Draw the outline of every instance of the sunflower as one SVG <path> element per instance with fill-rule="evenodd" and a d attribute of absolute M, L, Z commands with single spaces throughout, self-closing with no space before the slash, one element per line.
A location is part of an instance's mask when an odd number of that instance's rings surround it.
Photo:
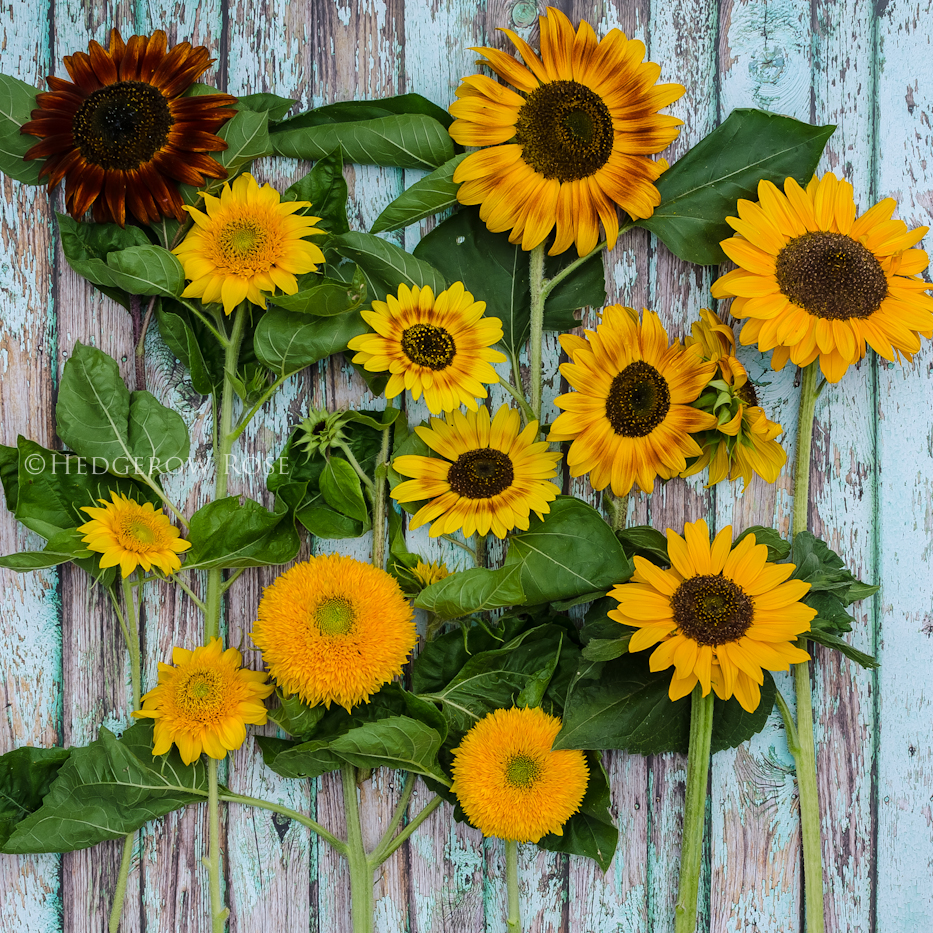
<path fill-rule="evenodd" d="M 423 588 L 429 586 L 446 578 L 450 575 L 450 571 L 445 563 L 441 561 L 429 563 L 418 560 L 417 564 L 410 572 L 415 579 Z"/>
<path fill-rule="evenodd" d="M 503 404 L 492 420 L 486 407 L 474 412 L 455 412 L 444 421 L 432 417 L 430 428 L 418 427 L 416 433 L 440 458 L 412 455 L 397 456 L 392 464 L 396 472 L 414 478 L 399 484 L 390 494 L 401 503 L 432 499 L 412 517 L 409 528 L 414 529 L 433 521 L 430 533 L 432 537 L 462 529 L 464 535 L 493 533 L 501 539 L 514 528 L 528 530 L 532 510 L 541 518 L 550 511 L 549 503 L 557 497 L 559 489 L 550 479 L 556 475 L 560 453 L 547 452 L 547 442 L 536 442 L 538 423 L 530 422 L 522 431 L 518 412 Z"/>
<path fill-rule="evenodd" d="M 589 775 L 584 752 L 576 750 L 551 750 L 562 721 L 538 708 L 495 709 L 474 725 L 453 752 L 453 790 L 470 823 L 487 835 L 520 842 L 536 842 L 549 833 L 563 835 L 563 825 L 579 808 L 585 794 Z"/>
<path fill-rule="evenodd" d="M 131 714 L 137 718 L 155 719 L 153 756 L 166 754 L 175 743 L 185 764 L 192 764 L 204 751 L 210 758 L 223 759 L 229 751 L 237 750 L 246 739 L 245 724 L 265 725 L 268 713 L 262 701 L 272 693 L 273 687 L 266 683 L 268 674 L 242 669 L 242 654 L 234 648 L 223 650 L 220 638 L 212 638 L 208 645 L 190 651 L 176 646 L 171 654 L 173 665 L 158 664 L 158 686 L 142 697 L 142 709 Z"/>
<path fill-rule="evenodd" d="M 178 182 L 200 188 L 207 178 L 225 178 L 227 171 L 207 153 L 225 150 L 228 145 L 214 133 L 237 112 L 231 108 L 237 99 L 227 94 L 182 96 L 212 62 L 207 49 L 184 42 L 167 50 L 166 33 L 157 30 L 149 36 L 133 35 L 125 44 L 117 28 L 111 30 L 108 50 L 91 40 L 87 54 L 78 52 L 64 58 L 64 64 L 73 82 L 52 76 L 46 78 L 51 92 L 39 94 L 31 120 L 22 126 L 21 132 L 42 139 L 25 154 L 24 159 L 46 159 L 39 176 L 47 178 L 50 192 L 65 178 L 65 204 L 72 217 L 79 218 L 92 206 L 94 221 L 125 224 L 127 210 L 144 225 L 166 216 L 184 219 Z"/>
<path fill-rule="evenodd" d="M 556 237 L 549 254 L 563 253 L 574 243 L 580 256 L 596 248 L 601 222 L 611 250 L 619 232 L 617 206 L 633 218 L 650 218 L 661 197 L 654 183 L 668 165 L 664 159 L 654 161 L 647 157 L 664 149 L 677 137 L 682 121 L 657 112 L 680 98 L 686 89 L 680 84 L 655 85 L 661 67 L 643 60 L 646 46 L 613 28 L 600 42 L 588 22 L 581 22 L 575 34 L 569 19 L 552 6 L 540 20 L 541 58 L 512 30 L 504 30 L 525 60 L 524 66 L 509 54 L 494 48 L 476 48 L 486 59 L 479 61 L 517 90 L 513 90 L 482 74 L 465 78 L 456 92 L 459 99 L 448 108 L 455 119 L 449 133 L 459 145 L 489 147 L 469 155 L 454 173 L 460 203 L 480 206 L 480 216 L 492 232 L 511 231 L 510 241 L 529 251 L 544 241 L 556 226 Z"/>
<path fill-rule="evenodd" d="M 671 345 L 656 313 L 645 311 L 642 324 L 635 310 L 616 305 L 607 307 L 595 332 L 586 331 L 586 338 L 563 334 L 559 340 L 573 362 L 562 364 L 560 370 L 575 391 L 555 398 L 555 405 L 564 410 L 555 421 L 548 436 L 550 441 L 572 441 L 567 460 L 572 477 L 589 473 L 592 486 L 599 491 L 609 485 L 615 495 L 626 495 L 636 481 L 645 492 L 652 492 L 656 476 L 667 480 L 686 469 L 686 458 L 700 456 L 701 449 L 690 434 L 715 427 L 716 418 L 689 406 L 707 385 L 717 365 L 702 360 L 697 354 L 686 353 L 677 341 Z"/>
<path fill-rule="evenodd" d="M 314 271 L 325 258 L 317 246 L 302 239 L 306 236 L 324 232 L 313 228 L 320 218 L 293 215 L 311 204 L 305 201 L 282 202 L 280 194 L 268 184 L 260 187 L 252 175 L 245 173 L 223 187 L 219 198 L 204 194 L 206 213 L 186 205 L 195 225 L 174 252 L 182 262 L 186 278 L 191 280 L 181 297 L 196 297 L 205 303 L 222 302 L 227 315 L 244 299 L 265 309 L 266 303 L 263 292 L 274 292 L 277 287 L 287 294 L 294 294 L 298 289 L 296 275 Z"/>
<path fill-rule="evenodd" d="M 153 504 L 149 502 L 140 503 L 112 490 L 110 502 L 100 498 L 103 508 L 84 506 L 80 508 L 91 516 L 91 520 L 77 529 L 84 534 L 83 539 L 89 550 L 103 554 L 99 563 L 102 569 L 120 565 L 122 577 L 127 578 L 139 565 L 145 572 L 155 567 L 167 575 L 181 569 L 180 553 L 191 547 L 190 542 L 180 538 L 179 532 L 164 513 L 155 511 Z"/>
<path fill-rule="evenodd" d="M 477 398 L 486 398 L 488 393 L 483 384 L 497 384 L 500 378 L 490 364 L 505 362 L 505 355 L 490 348 L 503 337 L 501 321 L 494 317 L 484 317 L 485 302 L 475 300 L 460 281 L 435 296 L 429 287 L 399 285 L 398 297 L 389 294 L 385 302 L 374 301 L 372 310 L 362 311 L 362 317 L 376 332 L 353 337 L 348 348 L 356 353 L 352 362 L 364 365 L 368 372 L 391 372 L 384 394 L 391 400 L 407 388 L 417 401 L 424 392 L 425 402 L 432 413 L 449 412 L 463 405 L 473 411 L 477 410 Z"/>
<path fill-rule="evenodd" d="M 699 682 L 705 697 L 711 689 L 724 701 L 734 695 L 745 710 L 752 713 L 759 705 L 763 669 L 787 671 L 790 664 L 807 660 L 810 656 L 792 643 L 809 630 L 816 611 L 800 601 L 810 588 L 810 583 L 788 579 L 796 567 L 792 563 L 768 564 L 766 545 L 757 544 L 754 534 L 748 534 L 733 548 L 731 525 L 719 532 L 711 545 L 706 521 L 685 524 L 683 537 L 668 529 L 667 536 L 671 569 L 663 570 L 638 555 L 634 559 L 636 569 L 631 581 L 617 586 L 608 594 L 620 603 L 617 610 L 609 610 L 608 617 L 637 629 L 629 643 L 629 651 L 637 652 L 658 644 L 649 661 L 652 672 L 675 666 L 669 690 L 672 701 L 687 696 Z"/>
<path fill-rule="evenodd" d="M 400 673 L 417 640 L 413 611 L 396 581 L 385 571 L 349 557 L 335 554 L 313 557 L 287 570 L 265 589 L 258 610 L 258 619 L 250 636 L 259 648 L 272 677 L 287 694 L 296 694 L 308 705 L 337 703 L 348 710 L 365 700 Z"/>
<path fill-rule="evenodd" d="M 929 230 L 925 226 L 909 231 L 904 221 L 891 219 L 897 203 L 888 197 L 857 219 L 852 185 L 831 173 L 813 179 L 804 191 L 792 177 L 786 180 L 783 193 L 768 180 L 758 183 L 759 203 L 738 200 L 738 218 L 726 218 L 738 235 L 722 242 L 724 253 L 741 267 L 717 279 L 711 291 L 716 298 L 734 297 L 731 312 L 736 318 L 749 318 L 739 337 L 744 345 L 756 343 L 762 352 L 773 350 L 771 366 L 778 371 L 790 360 L 797 366 L 807 366 L 819 357 L 821 371 L 829 382 L 839 382 L 848 367 L 865 356 L 866 344 L 886 359 L 909 358 L 920 349 L 919 336 L 933 337 L 933 298 L 925 293 L 932 287 L 919 276 L 928 265 L 927 253 L 913 248 Z"/>

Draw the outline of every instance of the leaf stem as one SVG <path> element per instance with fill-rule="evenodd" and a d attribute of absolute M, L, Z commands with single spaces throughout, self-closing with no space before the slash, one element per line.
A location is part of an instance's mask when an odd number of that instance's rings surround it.
<path fill-rule="evenodd" d="M 390 427 L 387 426 L 383 431 L 382 443 L 374 471 L 374 483 L 370 484 L 373 491 L 373 525 L 372 564 L 380 569 L 385 569 L 385 558 L 387 515 L 387 501 L 386 497 L 389 462 L 390 438 Z M 355 468 L 360 469 L 354 458 L 351 463 Z M 349 454 L 349 450 L 345 448 L 345 452 Z"/>
<path fill-rule="evenodd" d="M 505 390 L 513 397 L 518 404 L 523 416 L 524 425 L 536 420 L 534 412 L 520 391 L 506 379 L 500 379 L 500 383 Z"/>
<path fill-rule="evenodd" d="M 130 657 L 130 672 L 133 710 L 139 710 L 141 701 L 141 665 L 138 618 L 133 589 L 127 577 L 122 579 L 122 589 L 125 606 L 126 618 L 125 632 L 128 652 Z"/>
<path fill-rule="evenodd" d="M 143 358 L 145 351 L 145 340 L 158 297 L 159 296 L 152 296 L 149 302 L 144 319 L 143 319 L 139 334 L 137 339 L 135 353 L 137 359 Z M 137 380 L 137 388 L 140 387 Z"/>
<path fill-rule="evenodd" d="M 118 933 L 124 904 L 128 880 L 136 838 L 136 830 L 125 835 L 119 872 L 115 889 L 113 902 L 108 924 L 108 933 Z"/>
<path fill-rule="evenodd" d="M 521 933 L 522 925 L 521 918 L 518 879 L 518 843 L 514 840 L 505 840 L 506 870 L 508 904 L 507 929 L 510 933 Z"/>
<path fill-rule="evenodd" d="M 443 801 L 440 796 L 435 796 L 401 831 L 392 841 L 383 854 L 381 860 L 373 867 L 377 867 L 397 850 L 440 805 Z"/>
<path fill-rule="evenodd" d="M 180 297 L 175 299 L 197 317 L 201 322 L 214 336 L 225 350 L 228 348 L 230 339 L 219 331 L 200 310 L 191 302 Z"/>
<path fill-rule="evenodd" d="M 240 436 L 256 414 L 260 409 L 274 394 L 284 383 L 291 376 L 284 376 L 279 378 L 273 382 L 253 406 L 249 412 L 242 416 L 240 420 L 234 429 L 230 438 L 231 442 L 235 442 Z"/>
<path fill-rule="evenodd" d="M 475 550 L 468 545 L 449 534 L 444 533 L 439 536 L 467 552 L 478 565 L 477 556 Z"/>
<path fill-rule="evenodd" d="M 391 850 L 389 848 L 394 838 L 396 831 L 404 816 L 413 791 L 416 779 L 416 774 L 407 771 L 402 793 L 396 806 L 391 820 L 377 846 L 369 856 L 370 865 L 374 868 L 381 864 L 388 856 Z"/>
<path fill-rule="evenodd" d="M 341 770 L 347 829 L 346 853 L 349 865 L 350 877 L 352 925 L 353 933 L 374 933 L 374 914 L 373 871 L 364 849 L 357 796 L 357 769 L 352 765 L 344 764 Z"/>
<path fill-rule="evenodd" d="M 542 297 L 544 301 L 560 283 L 590 259 L 597 253 L 606 248 L 608 242 L 602 241 L 590 252 L 574 261 L 554 275 L 551 279 L 547 280 L 542 290 Z M 628 224 L 621 227 L 619 233 L 625 232 L 634 225 Z"/>
<path fill-rule="evenodd" d="M 245 572 L 246 568 L 239 568 L 224 581 L 221 583 L 221 593 L 226 592 L 235 581 Z"/>
<path fill-rule="evenodd" d="M 711 690 L 704 698 L 701 685 L 697 684 L 692 694 L 690 731 L 679 888 L 675 912 L 675 933 L 694 933 L 697 921 L 697 904 L 710 760 L 710 751 L 713 721 L 714 695 Z"/>
<path fill-rule="evenodd" d="M 158 576 L 157 579 L 170 582 L 179 587 L 189 598 L 203 614 L 206 610 L 206 605 L 182 579 L 178 573 L 168 576 Z"/>
<path fill-rule="evenodd" d="M 209 847 L 207 863 L 209 877 L 212 925 L 212 933 L 224 933 L 229 910 L 224 906 L 221 889 L 220 866 L 220 831 L 218 773 L 218 761 L 209 757 L 208 762 Z"/>
<path fill-rule="evenodd" d="M 338 440 L 332 445 L 342 451 L 351 467 L 352 467 L 371 495 L 375 498 L 375 488 L 372 478 L 364 471 L 349 447 L 349 446 Z"/>
<path fill-rule="evenodd" d="M 531 408 L 535 418 L 540 424 L 542 403 L 542 376 L 543 328 L 544 306 L 546 297 L 544 273 L 544 243 L 531 250 L 529 257 L 530 321 L 529 347 Z"/>

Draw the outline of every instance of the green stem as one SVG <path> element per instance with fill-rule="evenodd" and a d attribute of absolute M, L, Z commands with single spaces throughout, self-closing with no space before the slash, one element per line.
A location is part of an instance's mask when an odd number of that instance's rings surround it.
<path fill-rule="evenodd" d="M 221 589 L 222 592 L 226 592 L 235 581 L 245 572 L 246 568 L 239 568 L 224 581 L 222 582 Z"/>
<path fill-rule="evenodd" d="M 392 841 L 390 845 L 381 854 L 381 861 L 373 864 L 374 868 L 390 857 L 420 826 L 440 805 L 443 801 L 440 796 L 435 796 L 419 813 L 416 817 L 412 819 Z M 373 855 L 369 859 L 373 863 Z"/>
<path fill-rule="evenodd" d="M 357 796 L 357 773 L 355 767 L 345 763 L 341 769 L 347 829 L 347 841 L 346 845 L 350 876 L 352 925 L 353 933 L 374 933 L 374 915 L 373 870 L 364 848 Z"/>
<path fill-rule="evenodd" d="M 387 483 L 389 462 L 390 430 L 388 426 L 384 431 L 379 456 L 374 469 L 373 498 L 373 527 L 372 564 L 379 569 L 385 569 L 385 556 L 387 517 Z M 359 469 L 354 459 L 352 466 Z"/>
<path fill-rule="evenodd" d="M 702 687 L 698 684 L 693 691 L 692 700 L 682 847 L 679 890 L 675 913 L 675 933 L 694 933 L 697 921 L 697 904 L 709 771 L 714 702 L 714 695 L 711 690 L 705 698 L 702 694 Z"/>
<path fill-rule="evenodd" d="M 624 530 L 626 526 L 627 511 L 628 503 L 628 494 L 617 497 L 608 490 L 604 493 L 603 504 L 610 516 L 610 524 L 614 532 L 618 532 Z"/>
<path fill-rule="evenodd" d="M 209 757 L 208 762 L 209 847 L 207 865 L 209 877 L 212 925 L 212 933 L 224 933 L 229 910 L 224 906 L 221 889 L 220 866 L 220 848 L 219 844 L 220 834 L 219 799 L 218 780 L 218 760 Z"/>
<path fill-rule="evenodd" d="M 231 443 L 237 440 L 259 410 L 274 394 L 284 383 L 289 376 L 279 377 L 275 382 L 271 384 L 259 399 L 247 413 L 243 415 L 231 434 Z"/>
<path fill-rule="evenodd" d="M 543 242 L 529 253 L 530 319 L 529 351 L 530 367 L 531 400 L 530 405 L 536 419 L 540 424 L 542 404 L 542 382 L 543 322 L 545 298 L 544 263 L 545 250 Z"/>
<path fill-rule="evenodd" d="M 525 425 L 536 420 L 534 412 L 520 391 L 506 379 L 501 379 L 500 383 L 505 390 L 515 399 L 522 413 Z"/>
<path fill-rule="evenodd" d="M 824 906 L 820 819 L 811 687 L 809 661 L 794 664 L 797 721 L 795 758 L 801 819 L 801 836 L 804 877 L 805 920 L 806 933 L 824 933 Z M 792 538 L 808 528 L 809 481 L 815 408 L 818 395 L 818 360 L 802 370 L 793 502 Z M 803 650 L 807 650 L 807 638 L 801 637 L 796 644 Z"/>
<path fill-rule="evenodd" d="M 176 573 L 169 577 L 164 577 L 160 576 L 159 579 L 168 580 L 179 587 L 193 602 L 203 614 L 206 610 L 206 605 L 193 591 L 190 587 L 181 580 L 180 575 Z"/>
<path fill-rule="evenodd" d="M 373 481 L 358 462 L 349 446 L 339 441 L 332 445 L 341 450 L 347 460 L 371 495 L 375 497 L 375 489 Z M 385 437 L 387 432 L 383 432 Z"/>
<path fill-rule="evenodd" d="M 542 299 L 546 299 L 555 288 L 565 279 L 590 259 L 597 253 L 606 248 L 608 242 L 602 241 L 591 251 L 573 262 L 558 272 L 549 280 L 545 284 L 542 290 Z M 620 235 L 628 230 L 632 228 L 633 224 L 622 225 L 619 231 Z"/>
<path fill-rule="evenodd" d="M 127 647 L 130 658 L 130 670 L 133 710 L 139 710 L 141 703 L 141 666 L 138 618 L 133 590 L 128 578 L 122 578 L 122 586 L 126 616 L 126 635 Z"/>
<path fill-rule="evenodd" d="M 508 901 L 507 930 L 511 933 L 521 933 L 522 928 L 520 906 L 518 880 L 518 843 L 513 840 L 505 840 L 506 870 Z"/>
<path fill-rule="evenodd" d="M 394 838 L 396 831 L 404 816 L 413 791 L 416 779 L 416 774 L 407 771 L 403 789 L 389 825 L 386 829 L 377 846 L 369 856 L 369 861 L 374 868 L 381 864 L 388 856 L 388 850 Z"/>
<path fill-rule="evenodd" d="M 487 568 L 487 536 L 481 534 L 477 531 L 475 534 L 475 559 L 477 568 Z"/>
<path fill-rule="evenodd" d="M 186 529 L 189 528 L 189 522 L 176 506 L 171 501 L 160 487 L 152 478 L 145 474 L 135 474 L 134 478 L 142 482 L 152 490 L 175 517 Z"/>
<path fill-rule="evenodd" d="M 200 320 L 203 325 L 209 330 L 218 341 L 223 349 L 227 349 L 229 345 L 229 338 L 222 333 L 193 303 L 181 298 L 177 298 L 178 301 Z"/>
<path fill-rule="evenodd" d="M 477 556 L 475 550 L 468 545 L 449 534 L 444 533 L 440 537 L 448 541 L 470 554 L 474 561 L 478 564 Z"/>
<path fill-rule="evenodd" d="M 114 898 L 108 924 L 108 933 L 118 933 L 126 892 L 129 874 L 136 837 L 135 831 L 125 835 L 120 868 L 114 894 Z"/>

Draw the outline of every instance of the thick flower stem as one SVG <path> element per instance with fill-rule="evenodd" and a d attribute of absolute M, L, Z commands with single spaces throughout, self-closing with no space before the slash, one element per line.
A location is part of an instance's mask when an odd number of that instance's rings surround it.
<path fill-rule="evenodd" d="M 373 497 L 372 509 L 373 523 L 372 565 L 380 569 L 385 569 L 386 557 L 385 553 L 387 522 L 387 485 L 391 429 L 387 427 L 383 432 L 382 444 L 374 472 Z"/>
<path fill-rule="evenodd" d="M 518 880 L 518 843 L 513 840 L 505 840 L 506 870 L 508 904 L 507 929 L 510 933 L 521 933 L 522 926 L 521 919 Z"/>
<path fill-rule="evenodd" d="M 545 248 L 543 243 L 530 252 L 529 266 L 530 282 L 530 334 L 529 341 L 531 404 L 531 408 L 535 418 L 540 424 L 542 405 L 542 380 L 543 324 L 545 297 L 544 264 Z"/>
<path fill-rule="evenodd" d="M 682 847 L 678 898 L 675 909 L 675 933 L 694 933 L 697 921 L 697 903 L 702 854 L 714 705 L 714 695 L 711 690 L 705 698 L 702 694 L 702 688 L 699 684 L 693 689 L 692 700 Z"/>
<path fill-rule="evenodd" d="M 347 830 L 347 853 L 350 875 L 352 924 L 353 933 L 374 933 L 374 918 L 373 869 L 364 849 L 357 796 L 357 774 L 355 766 L 344 764 L 341 770 Z"/>
<path fill-rule="evenodd" d="M 126 892 L 129 874 L 136 837 L 135 831 L 126 835 L 124 842 L 120 868 L 114 894 L 113 902 L 108 924 L 108 933 L 118 933 Z"/>
<path fill-rule="evenodd" d="M 796 750 L 791 749 L 795 759 L 801 818 L 806 933 L 824 933 L 824 906 L 820 819 L 809 661 L 794 664 L 797 726 Z M 792 537 L 808 529 L 809 481 L 813 428 L 817 395 L 818 365 L 816 361 L 802 370 L 794 487 Z M 798 647 L 807 651 L 807 638 L 798 639 Z"/>
<path fill-rule="evenodd" d="M 207 862 L 210 890 L 212 933 L 224 933 L 229 910 L 224 906 L 221 888 L 220 865 L 220 826 L 218 784 L 218 761 L 209 757 L 208 762 L 209 845 L 209 852 Z"/>

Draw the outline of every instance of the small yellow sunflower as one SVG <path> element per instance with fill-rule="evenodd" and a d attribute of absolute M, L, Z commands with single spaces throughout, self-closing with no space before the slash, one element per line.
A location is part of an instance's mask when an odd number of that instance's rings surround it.
<path fill-rule="evenodd" d="M 419 560 L 415 568 L 410 571 L 412 575 L 423 588 L 431 585 L 444 579 L 450 575 L 450 571 L 444 562 L 438 562 L 426 563 Z"/>
<path fill-rule="evenodd" d="M 392 492 L 392 497 L 404 503 L 432 499 L 411 518 L 410 529 L 433 521 L 430 531 L 432 537 L 462 529 L 464 535 L 492 533 L 501 539 L 514 528 L 528 530 L 531 510 L 540 518 L 550 511 L 549 503 L 557 497 L 559 489 L 550 479 L 556 475 L 560 453 L 547 452 L 547 442 L 535 442 L 538 429 L 537 422 L 532 422 L 522 431 L 518 412 L 503 404 L 492 420 L 486 407 L 474 412 L 455 412 L 444 421 L 432 417 L 430 428 L 416 427 L 418 435 L 440 458 L 411 455 L 397 456 L 392 463 L 396 471 L 413 479 L 400 483 Z"/>
<path fill-rule="evenodd" d="M 564 824 L 579 808 L 585 794 L 589 776 L 584 752 L 577 750 L 551 750 L 562 721 L 538 708 L 496 709 L 474 725 L 453 752 L 453 791 L 471 824 L 487 835 L 514 841 L 536 843 L 549 832 L 562 836 Z"/>
<path fill-rule="evenodd" d="M 365 700 L 400 673 L 417 640 L 413 611 L 396 581 L 385 571 L 349 557 L 335 554 L 313 557 L 285 571 L 263 592 L 251 637 L 260 649 L 271 675 L 286 694 L 296 694 L 308 705 L 337 703 L 348 710 Z"/>
<path fill-rule="evenodd" d="M 127 578 L 138 566 L 148 572 L 153 566 L 168 575 L 181 569 L 180 553 L 191 547 L 190 542 L 180 538 L 178 530 L 164 513 L 155 511 L 151 502 L 140 503 L 112 490 L 110 503 L 100 498 L 103 508 L 84 506 L 80 508 L 91 516 L 91 520 L 78 528 L 89 550 L 102 554 L 99 566 L 103 569 L 119 565 L 122 577 Z"/>
<path fill-rule="evenodd" d="M 810 583 L 789 579 L 796 565 L 767 563 L 767 548 L 750 533 L 733 548 L 731 525 L 721 530 L 711 544 L 706 521 L 685 524 L 683 537 L 668 529 L 667 536 L 671 569 L 663 570 L 638 555 L 634 559 L 636 569 L 631 581 L 617 586 L 608 594 L 620 603 L 617 610 L 609 610 L 608 617 L 637 629 L 628 645 L 632 653 L 657 645 L 649 661 L 652 672 L 675 666 L 669 690 L 671 700 L 687 696 L 699 682 L 705 697 L 712 688 L 721 700 L 735 696 L 746 711 L 753 712 L 760 704 L 760 686 L 764 681 L 762 670 L 788 670 L 790 664 L 808 660 L 809 654 L 793 645 L 798 636 L 807 632 L 817 611 L 799 601 L 810 590 Z"/>
<path fill-rule="evenodd" d="M 562 364 L 560 370 L 575 391 L 556 397 L 555 404 L 564 411 L 554 422 L 549 435 L 549 441 L 572 441 L 567 460 L 572 477 L 590 473 L 590 482 L 597 491 L 610 485 L 614 495 L 626 495 L 636 481 L 645 492 L 651 492 L 656 478 L 669 479 L 686 469 L 686 458 L 700 456 L 701 450 L 691 434 L 714 427 L 717 419 L 690 406 L 707 385 L 717 365 L 702 360 L 696 353 L 687 353 L 677 341 L 671 345 L 656 313 L 645 311 L 642 324 L 635 310 L 616 305 L 607 307 L 595 332 L 587 330 L 585 338 L 563 334 L 559 340 L 573 362 Z"/>
<path fill-rule="evenodd" d="M 510 240 L 531 251 L 557 227 L 550 255 L 562 253 L 575 243 L 580 256 L 597 246 L 600 222 L 611 250 L 619 234 L 618 207 L 634 218 L 650 218 L 661 197 L 654 183 L 668 165 L 664 159 L 654 161 L 647 157 L 663 150 L 677 137 L 682 120 L 657 112 L 682 96 L 686 88 L 679 84 L 655 85 L 661 67 L 643 60 L 646 46 L 613 28 L 600 42 L 588 22 L 581 22 L 576 33 L 566 15 L 551 6 L 540 20 L 541 58 L 512 30 L 504 30 L 525 60 L 524 66 L 509 54 L 494 48 L 476 48 L 486 59 L 479 61 L 517 90 L 482 75 L 464 78 L 456 93 L 459 99 L 448 108 L 455 119 L 449 130 L 454 141 L 465 146 L 489 147 L 468 156 L 453 174 L 461 204 L 480 205 L 480 216 L 492 232 L 511 231 Z"/>
<path fill-rule="evenodd" d="M 206 213 L 189 206 L 185 206 L 195 225 L 174 252 L 183 265 L 186 278 L 191 281 L 181 296 L 199 298 L 205 303 L 222 302 L 226 315 L 245 299 L 263 308 L 267 307 L 264 292 L 274 292 L 277 287 L 288 295 L 298 291 L 297 275 L 314 271 L 325 260 L 321 250 L 303 237 L 324 232 L 314 227 L 320 218 L 308 216 L 295 216 L 295 212 L 311 205 L 305 201 L 282 202 L 280 194 L 268 184 L 260 187 L 252 175 L 245 173 L 223 187 L 220 198 L 204 194 Z"/>
<path fill-rule="evenodd" d="M 245 724 L 265 725 L 268 713 L 262 701 L 272 693 L 273 687 L 267 683 L 267 673 L 242 669 L 242 654 L 234 648 L 223 650 L 220 638 L 212 638 L 208 645 L 191 651 L 177 647 L 172 652 L 173 665 L 159 663 L 158 686 L 142 697 L 143 709 L 132 713 L 134 717 L 155 719 L 153 756 L 165 754 L 175 743 L 185 764 L 192 764 L 204 751 L 210 758 L 223 759 L 229 751 L 237 750 L 246 739 Z"/>
<path fill-rule="evenodd" d="M 407 389 L 417 401 L 422 393 L 431 413 L 449 412 L 463 405 L 476 412 L 478 398 L 486 398 L 488 394 L 483 384 L 497 384 L 500 378 L 490 364 L 505 362 L 505 354 L 490 348 L 503 337 L 501 321 L 494 317 L 484 317 L 485 302 L 475 300 L 459 281 L 435 297 L 429 287 L 399 285 L 398 296 L 388 295 L 385 302 L 374 301 L 372 310 L 361 312 L 363 318 L 376 332 L 353 337 L 348 348 L 356 353 L 352 362 L 362 364 L 368 372 L 391 372 L 384 394 L 391 400 Z"/>
<path fill-rule="evenodd" d="M 717 279 L 711 291 L 716 298 L 734 297 L 730 313 L 737 318 L 749 318 L 739 335 L 744 346 L 756 342 L 763 353 L 772 350 L 771 366 L 778 371 L 790 360 L 797 366 L 807 366 L 819 357 L 821 371 L 829 382 L 839 382 L 848 367 L 865 356 L 866 344 L 886 359 L 909 358 L 920 349 L 920 336 L 933 337 L 933 297 L 925 293 L 932 287 L 919 276 L 928 267 L 927 253 L 913 248 L 929 230 L 926 226 L 909 231 L 904 221 L 891 219 L 897 203 L 888 197 L 857 219 L 852 185 L 831 173 L 813 179 L 804 191 L 792 177 L 786 180 L 783 193 L 769 181 L 759 182 L 757 203 L 739 199 L 738 218 L 726 218 L 738 235 L 722 242 L 723 251 L 741 267 Z"/>

